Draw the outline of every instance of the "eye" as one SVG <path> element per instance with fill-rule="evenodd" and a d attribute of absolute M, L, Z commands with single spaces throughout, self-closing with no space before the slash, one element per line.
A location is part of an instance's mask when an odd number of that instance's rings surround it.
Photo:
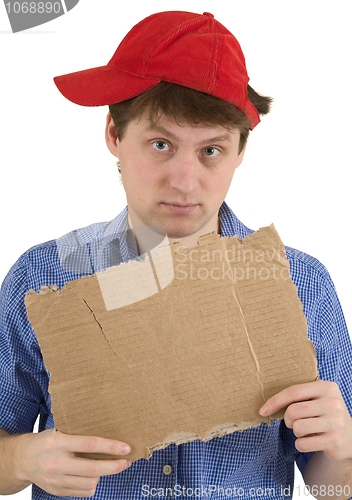
<path fill-rule="evenodd" d="M 170 149 L 169 145 L 164 141 L 157 141 L 152 144 L 152 146 L 153 148 L 158 151 L 169 151 Z"/>
<path fill-rule="evenodd" d="M 203 152 L 204 155 L 210 157 L 215 158 L 220 155 L 220 151 L 217 148 L 213 147 L 208 147 L 204 149 Z"/>

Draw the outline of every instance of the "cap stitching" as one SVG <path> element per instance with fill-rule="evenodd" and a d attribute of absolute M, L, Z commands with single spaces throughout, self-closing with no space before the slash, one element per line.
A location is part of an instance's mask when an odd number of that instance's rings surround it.
<path fill-rule="evenodd" d="M 198 24 L 201 25 L 207 23 L 209 18 L 201 15 L 195 17 L 188 19 L 176 25 L 169 30 L 160 37 L 145 53 L 142 58 L 143 65 L 141 65 L 139 74 L 144 76 L 146 72 L 152 56 L 167 40 L 177 33 L 184 31 L 188 28 L 188 29 L 192 28 Z"/>
<path fill-rule="evenodd" d="M 214 36 L 213 48 L 212 59 L 214 61 L 214 65 L 209 66 L 209 83 L 208 90 L 211 94 L 216 84 L 216 79 L 219 62 L 219 58 L 220 40 L 221 38 L 219 34 L 215 29 L 216 26 L 214 18 L 210 18 L 210 23 L 211 31 L 213 32 Z"/>

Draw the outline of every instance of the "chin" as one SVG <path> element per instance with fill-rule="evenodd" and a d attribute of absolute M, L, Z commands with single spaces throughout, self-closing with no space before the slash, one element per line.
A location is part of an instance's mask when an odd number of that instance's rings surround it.
<path fill-rule="evenodd" d="M 190 228 L 173 228 L 169 227 L 171 228 L 165 228 L 168 238 L 176 239 L 179 238 L 183 238 L 191 236 L 197 231 L 194 227 Z"/>

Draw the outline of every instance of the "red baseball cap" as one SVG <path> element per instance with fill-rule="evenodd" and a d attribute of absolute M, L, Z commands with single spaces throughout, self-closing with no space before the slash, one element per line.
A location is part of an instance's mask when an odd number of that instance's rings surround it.
<path fill-rule="evenodd" d="M 209 13 L 200 14 L 178 11 L 168 11 L 154 14 L 146 18 L 133 27 L 121 42 L 113 56 L 107 65 L 56 77 L 54 81 L 61 93 L 72 102 L 85 106 L 102 106 L 127 100 L 137 96 L 162 81 L 173 83 L 215 96 L 221 99 L 232 103 L 248 115 L 253 129 L 260 121 L 258 111 L 248 99 L 247 86 L 249 79 L 246 68 L 245 59 L 239 43 L 233 35 Z"/>

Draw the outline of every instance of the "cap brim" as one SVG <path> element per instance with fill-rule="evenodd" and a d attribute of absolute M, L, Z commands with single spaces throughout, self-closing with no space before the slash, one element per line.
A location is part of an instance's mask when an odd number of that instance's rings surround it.
<path fill-rule="evenodd" d="M 76 104 L 84 106 L 101 106 L 116 103 L 130 99 L 142 93 L 160 82 L 160 80 L 154 79 L 146 79 L 122 72 L 112 67 L 107 66 L 103 66 L 55 77 L 54 81 L 57 87 L 64 97 Z"/>

